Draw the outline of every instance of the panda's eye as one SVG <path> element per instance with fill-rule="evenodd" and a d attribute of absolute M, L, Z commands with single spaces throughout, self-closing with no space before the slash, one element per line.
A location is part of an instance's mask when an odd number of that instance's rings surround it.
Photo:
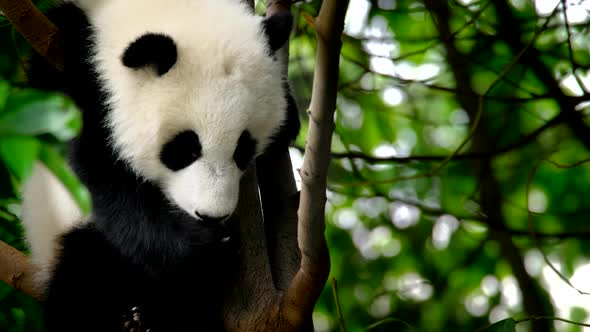
<path fill-rule="evenodd" d="M 256 151 L 256 140 L 252 138 L 250 133 L 248 131 L 244 131 L 241 135 L 238 140 L 237 146 L 233 156 L 234 160 L 236 164 L 241 170 L 245 170 L 250 162 L 254 156 Z"/>
<path fill-rule="evenodd" d="M 173 171 L 178 171 L 190 165 L 202 155 L 202 148 L 197 134 L 193 131 L 183 131 L 174 137 L 164 145 L 160 154 L 160 159 L 165 166 Z"/>

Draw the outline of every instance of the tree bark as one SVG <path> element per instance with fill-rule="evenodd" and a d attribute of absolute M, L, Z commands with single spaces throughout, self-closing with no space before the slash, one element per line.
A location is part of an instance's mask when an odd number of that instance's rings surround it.
<path fill-rule="evenodd" d="M 271 270 L 275 271 L 276 283 L 269 289 L 268 270 L 262 268 L 264 276 L 260 278 L 255 275 L 242 275 L 246 287 L 262 281 L 265 285 L 257 284 L 258 290 L 255 294 L 244 294 L 240 291 L 231 295 L 230 307 L 226 307 L 226 328 L 231 331 L 312 331 L 311 316 L 313 309 L 326 281 L 329 271 L 329 257 L 324 236 L 327 168 L 329 163 L 331 136 L 334 128 L 333 115 L 336 104 L 339 61 L 341 38 L 348 1 L 327 0 L 323 3 L 315 25 L 318 45 L 313 95 L 310 112 L 310 126 L 308 131 L 306 155 L 301 173 L 303 182 L 297 219 L 288 219 L 286 227 L 282 220 L 271 220 L 277 215 L 270 206 L 265 212 L 265 222 L 283 226 L 283 231 L 266 235 L 272 245 L 281 243 L 283 234 L 291 244 L 266 249 L 275 251 L 276 258 L 271 261 Z M 268 173 L 259 171 L 262 197 L 262 205 L 266 206 L 275 200 L 265 201 L 265 196 L 270 197 L 274 193 L 282 193 L 283 206 L 288 206 L 287 212 L 294 206 L 293 183 L 290 179 L 285 183 L 280 172 Z M 294 220 L 298 220 L 297 238 L 299 250 L 292 245 Z M 285 156 L 279 163 L 281 169 L 290 172 L 290 162 Z M 301 259 L 297 270 L 293 269 L 290 262 L 298 261 L 298 253 L 301 253 Z M 248 264 L 247 257 L 243 257 L 244 264 Z M 268 9 L 282 7 L 277 4 Z M 236 289 L 240 290 L 243 286 L 237 285 Z M 294 279 L 289 278 L 295 272 Z M 248 297 L 251 301 L 242 301 Z M 256 248 L 262 248 L 261 244 Z"/>
<path fill-rule="evenodd" d="M 0 280 L 4 281 L 9 285 L 18 290 L 33 297 L 38 299 L 40 298 L 40 294 L 34 278 L 36 272 L 29 258 L 25 255 L 11 246 L 1 241 L 0 242 Z"/>

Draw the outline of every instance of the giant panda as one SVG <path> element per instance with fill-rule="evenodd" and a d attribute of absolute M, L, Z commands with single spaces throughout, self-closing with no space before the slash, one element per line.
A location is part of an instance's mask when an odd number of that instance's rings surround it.
<path fill-rule="evenodd" d="M 83 112 L 83 127 L 79 136 L 70 143 L 70 164 L 90 192 L 93 206 L 91 215 L 83 222 L 72 222 L 69 230 L 56 239 L 55 254 L 46 254 L 42 259 L 51 260 L 43 295 L 47 332 L 91 331 L 123 331 L 136 315 L 141 315 L 141 329 L 152 331 L 223 331 L 221 310 L 224 286 L 236 265 L 236 248 L 224 223 L 233 213 L 238 200 L 240 178 L 256 157 L 281 152 L 298 133 L 299 123 L 296 108 L 274 53 L 288 41 L 293 18 L 288 13 L 265 18 L 256 17 L 240 0 L 80 0 L 61 3 L 48 14 L 61 31 L 65 58 L 63 71 L 56 71 L 39 56 L 34 56 L 30 63 L 29 76 L 32 85 L 42 89 L 59 90 L 71 97 Z M 25 225 L 27 233 L 35 233 L 35 213 Z"/>

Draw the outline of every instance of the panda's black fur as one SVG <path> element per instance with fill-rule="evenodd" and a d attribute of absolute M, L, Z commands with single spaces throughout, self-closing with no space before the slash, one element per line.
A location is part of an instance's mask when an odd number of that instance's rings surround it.
<path fill-rule="evenodd" d="M 236 248 L 232 241 L 224 241 L 231 235 L 219 224 L 195 223 L 191 216 L 172 208 L 160 189 L 149 181 L 139 178 L 116 154 L 109 141 L 109 131 L 104 122 L 109 110 L 105 102 L 107 97 L 96 72 L 88 61 L 91 57 L 90 45 L 94 31 L 84 12 L 73 3 L 63 3 L 49 13 L 49 18 L 61 29 L 65 58 L 65 69 L 61 72 L 54 69 L 38 56 L 33 56 L 29 72 L 31 84 L 37 88 L 62 91 L 76 102 L 83 114 L 83 131 L 70 145 L 70 161 L 76 173 L 91 192 L 93 210 L 89 221 L 65 234 L 60 242 L 60 248 L 45 295 L 44 305 L 47 332 L 92 331 L 100 332 L 123 331 L 124 323 L 132 320 L 133 309 L 140 311 L 142 325 L 152 332 L 165 331 L 223 331 L 223 323 L 221 310 L 226 276 L 232 274 L 236 264 Z M 288 118 L 266 152 L 272 154 L 285 148 L 299 130 L 297 110 L 286 85 L 285 96 L 288 102 Z M 130 67 L 146 65 L 142 61 L 155 65 L 159 75 L 163 75 L 171 66 L 170 59 L 152 52 L 152 58 L 142 59 L 131 53 L 126 60 Z M 277 26 L 267 27 L 272 53 L 283 44 L 291 23 L 279 19 Z M 170 42 L 154 34 L 154 38 L 165 45 Z M 140 46 L 150 50 L 149 44 Z"/>

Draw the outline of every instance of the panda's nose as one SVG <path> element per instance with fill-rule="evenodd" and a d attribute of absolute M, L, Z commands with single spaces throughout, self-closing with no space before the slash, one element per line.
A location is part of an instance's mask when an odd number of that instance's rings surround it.
<path fill-rule="evenodd" d="M 199 213 L 200 212 L 195 211 L 196 214 L 203 222 L 211 224 L 215 223 L 219 223 L 224 221 L 230 216 L 228 215 L 218 217 L 214 217 Z"/>

